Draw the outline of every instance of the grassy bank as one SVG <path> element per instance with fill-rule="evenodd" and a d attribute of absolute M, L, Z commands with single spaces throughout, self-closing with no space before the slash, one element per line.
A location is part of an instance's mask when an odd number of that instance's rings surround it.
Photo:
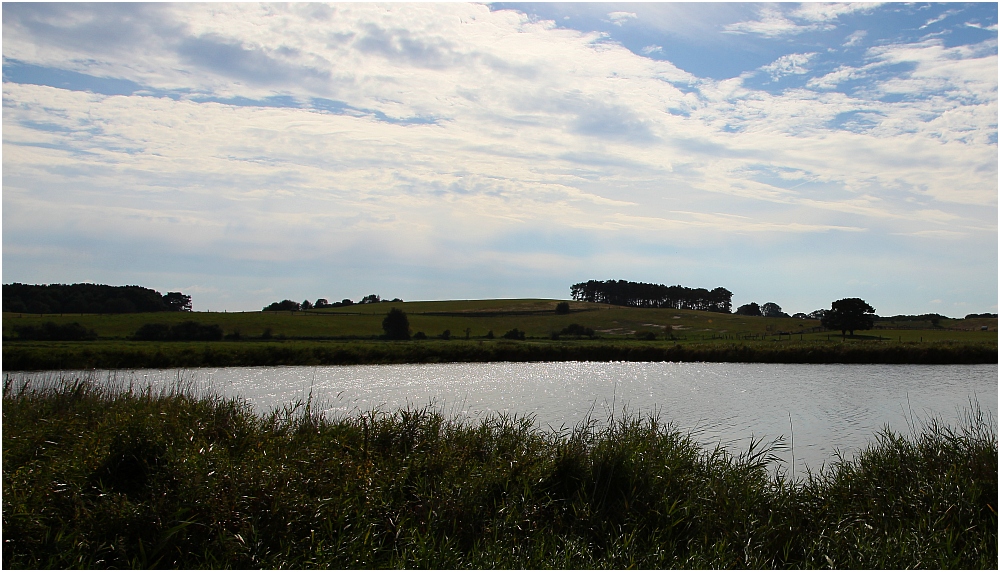
<path fill-rule="evenodd" d="M 540 431 L 527 419 L 494 418 L 478 423 L 445 419 L 431 411 L 408 411 L 335 420 L 316 418 L 306 406 L 256 417 L 243 402 L 176 394 L 138 394 L 69 383 L 50 391 L 5 387 L 3 398 L 3 564 L 5 568 L 206 567 L 656 568 L 677 567 L 997 568 L 997 448 L 994 422 L 974 415 L 958 431 L 932 424 L 907 437 L 885 432 L 854 461 L 835 463 L 827 470 L 792 483 L 767 471 L 768 450 L 757 448 L 737 457 L 701 448 L 688 436 L 653 418 L 624 418 L 559 433 Z"/>
<path fill-rule="evenodd" d="M 796 341 L 687 342 L 620 340 L 543 340 L 529 341 L 487 340 L 439 340 L 390 342 L 367 341 L 203 342 L 139 342 L 117 341 L 78 342 L 29 342 L 7 343 L 3 345 L 3 367 L 4 371 L 27 370 L 253 366 L 270 365 L 339 365 L 405 363 L 531 361 L 688 361 L 774 363 L 906 363 L 929 364 L 997 362 L 997 342 L 804 342 Z"/>

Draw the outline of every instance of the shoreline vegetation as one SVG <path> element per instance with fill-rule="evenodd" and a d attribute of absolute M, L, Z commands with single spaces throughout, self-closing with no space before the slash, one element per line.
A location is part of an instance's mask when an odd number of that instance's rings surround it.
<path fill-rule="evenodd" d="M 92 369 L 124 369 L 302 365 L 346 365 L 467 362 L 630 361 L 684 361 L 767 363 L 801 363 L 970 364 L 997 363 L 997 342 L 989 342 L 802 342 L 789 340 L 779 343 L 767 341 L 713 342 L 709 343 L 624 340 L 520 341 L 516 340 L 324 341 L 286 340 L 282 341 L 202 342 L 143 342 L 125 341 L 5 343 L 3 347 L 3 371 Z"/>
<path fill-rule="evenodd" d="M 6 383 L 3 392 L 3 568 L 528 568 L 828 568 L 861 569 L 944 568 L 997 569 L 997 424 L 973 403 L 957 429 L 927 419 L 904 434 L 882 431 L 854 460 L 832 459 L 823 469 L 792 479 L 772 465 L 775 444 L 756 443 L 740 455 L 702 447 L 688 434 L 656 417 L 622 414 L 570 428 L 540 430 L 530 418 L 494 417 L 478 421 L 448 418 L 430 409 L 375 412 L 330 420 L 315 413 L 309 401 L 257 415 L 245 401 L 191 393 L 182 387 L 160 392 L 110 387 L 66 378 L 45 388 Z"/>

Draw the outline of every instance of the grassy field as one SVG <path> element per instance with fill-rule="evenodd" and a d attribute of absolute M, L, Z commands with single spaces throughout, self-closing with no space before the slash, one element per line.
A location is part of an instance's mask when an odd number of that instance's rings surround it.
<path fill-rule="evenodd" d="M 473 423 L 422 409 L 327 420 L 313 415 L 307 403 L 258 417 L 245 402 L 179 394 L 151 394 L 100 388 L 69 380 L 52 391 L 6 386 L 3 395 L 3 568 L 576 568 L 942 568 L 997 569 L 997 447 L 995 421 L 970 410 L 965 426 L 950 429 L 930 422 L 908 435 L 882 433 L 854 461 L 835 461 L 823 471 L 791 481 L 768 470 L 769 450 L 759 445 L 739 456 L 701 448 L 687 434 L 654 418 L 622 417 L 559 432 L 538 430 L 529 419 L 493 418 Z"/>
<path fill-rule="evenodd" d="M 434 337 L 448 329 L 454 338 L 464 338 L 468 328 L 470 337 L 479 338 L 492 331 L 496 337 L 514 328 L 526 332 L 529 338 L 546 338 L 574 322 L 593 329 L 604 339 L 632 338 L 637 332 L 655 332 L 661 337 L 669 335 L 688 341 L 727 340 L 777 338 L 779 333 L 788 333 L 803 341 L 832 339 L 835 334 L 820 331 L 819 320 L 751 317 L 687 310 L 649 309 L 571 302 L 571 314 L 557 315 L 554 311 L 557 300 L 526 299 L 385 303 L 301 312 L 175 313 L 97 315 L 65 315 L 3 314 L 3 334 L 6 339 L 15 338 L 14 325 L 36 325 L 49 321 L 60 323 L 77 322 L 96 331 L 102 339 L 127 339 L 143 324 L 152 322 L 172 324 L 187 320 L 220 325 L 227 334 L 239 332 L 242 337 L 259 338 L 267 328 L 273 336 L 300 339 L 370 338 L 382 334 L 381 321 L 392 306 L 407 312 L 412 330 Z M 908 323 L 893 323 L 891 329 L 877 329 L 857 334 L 907 341 L 997 341 L 997 319 L 993 319 L 942 320 L 937 328 L 913 329 Z"/>
<path fill-rule="evenodd" d="M 838 332 L 822 331 L 817 320 L 750 317 L 686 310 L 646 309 L 572 302 L 570 314 L 555 314 L 556 300 L 475 300 L 465 301 L 385 303 L 303 312 L 177 313 L 98 315 L 55 315 L 3 314 L 3 370 L 140 367 L 185 367 L 239 365 L 285 365 L 470 361 L 630 360 L 670 360 L 885 363 L 996 363 L 998 319 L 941 320 L 937 327 L 914 329 L 915 323 L 887 324 L 894 329 L 875 328 L 843 341 Z M 207 342 L 138 342 L 128 340 L 144 323 L 174 324 L 187 320 L 219 325 L 227 335 L 239 334 L 239 341 Z M 62 324 L 76 322 L 97 332 L 99 340 L 87 342 L 37 342 L 17 340 L 16 325 L 38 325 L 49 321 Z M 427 341 L 391 342 L 378 341 L 382 319 L 392 306 L 407 312 L 412 332 L 427 334 Z M 552 334 L 574 323 L 594 330 L 598 339 L 552 339 Z M 497 339 L 514 327 L 526 333 L 527 341 L 515 343 Z M 638 341 L 637 334 L 654 334 L 657 341 Z M 451 341 L 437 339 L 447 329 L 451 333 Z"/>

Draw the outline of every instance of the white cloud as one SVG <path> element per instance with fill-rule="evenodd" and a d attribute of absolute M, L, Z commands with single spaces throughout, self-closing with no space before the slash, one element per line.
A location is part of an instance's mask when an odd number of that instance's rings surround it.
<path fill-rule="evenodd" d="M 822 19 L 809 24 L 800 24 L 788 18 L 779 10 L 772 8 L 762 8 L 756 20 L 739 22 L 724 26 L 724 32 L 738 34 L 754 34 L 770 38 L 788 35 L 795 35 L 807 32 L 834 29 L 835 25 L 827 23 Z"/>
<path fill-rule="evenodd" d="M 645 47 L 640 50 L 642 54 L 647 55 L 654 53 L 662 53 L 664 49 L 660 46 L 656 45 L 650 45 Z"/>
<path fill-rule="evenodd" d="M 625 21 L 637 19 L 636 13 L 630 12 L 618 11 L 607 13 L 607 15 L 610 21 L 614 24 L 618 26 L 622 26 Z"/>
<path fill-rule="evenodd" d="M 759 68 L 771 75 L 773 81 L 785 76 L 795 74 L 801 75 L 809 72 L 809 68 L 805 67 L 816 54 L 815 52 L 800 54 L 790 54 L 782 56 L 773 62 Z"/>
<path fill-rule="evenodd" d="M 965 24 L 967 27 L 971 27 L 984 30 L 996 32 L 998 31 L 998 25 L 995 23 L 988 26 L 984 26 L 981 24 L 973 22 L 968 22 Z"/>
<path fill-rule="evenodd" d="M 921 26 L 917 29 L 924 29 L 936 23 L 944 20 L 950 16 L 958 12 L 953 10 L 949 10 L 942 13 L 938 16 L 930 19 L 926 21 L 924 25 Z"/>
<path fill-rule="evenodd" d="M 842 45 L 845 47 L 855 46 L 861 43 L 867 35 L 867 31 L 863 30 L 858 30 L 853 32 L 847 37 Z"/>
<path fill-rule="evenodd" d="M 371 259 L 399 260 L 440 269 L 487 259 L 497 268 L 585 265 L 589 257 L 534 245 L 536 236 L 558 235 L 573 246 L 593 239 L 593 257 L 609 257 L 608 244 L 723 244 L 734 235 L 763 237 L 871 233 L 899 238 L 939 236 L 966 242 L 996 231 L 996 43 L 950 48 L 935 42 L 874 47 L 860 66 L 844 66 L 799 88 L 772 93 L 753 89 L 741 78 L 718 81 L 696 77 L 665 61 L 638 56 L 616 43 L 505 11 L 474 5 L 179 5 L 121 8 L 156 11 L 156 22 L 146 17 L 142 37 L 103 40 L 79 7 L 47 9 L 45 24 L 63 26 L 63 33 L 39 40 L 43 27 L 5 15 L 3 56 L 34 64 L 135 81 L 154 90 L 186 90 L 180 97 L 112 96 L 4 82 L 4 253 L 26 252 L 39 229 L 59 228 L 82 244 L 116 240 L 181 253 L 208 252 L 261 265 L 337 259 L 347 266 Z M 774 10 L 740 31 L 776 37 L 807 26 L 825 26 L 847 7 L 795 16 L 809 23 L 800 26 Z M 317 96 L 349 106 L 354 112 L 205 103 L 197 96 L 261 98 L 281 95 L 306 104 Z M 774 78 L 810 72 L 816 52 L 788 54 L 761 68 Z M 851 79 L 866 79 L 865 89 L 847 94 L 833 90 Z M 913 71 L 884 75 L 884 69 L 906 62 Z M 207 49 L 217 59 L 192 57 L 191 45 Z M 420 117 L 433 122 L 409 125 L 392 119 Z M 886 102 L 885 94 L 905 94 L 905 101 Z M 663 52 L 654 44 L 641 53 Z"/>
<path fill-rule="evenodd" d="M 879 2 L 867 3 L 836 3 L 814 2 L 805 2 L 800 4 L 798 8 L 791 13 L 794 17 L 803 19 L 814 22 L 826 22 L 838 19 L 842 15 L 855 13 L 859 12 L 864 13 L 869 13 L 884 3 Z"/>
<path fill-rule="evenodd" d="M 734 33 L 756 34 L 764 37 L 773 38 L 810 32 L 832 30 L 836 28 L 836 21 L 841 15 L 859 13 L 871 13 L 883 3 L 834 3 L 804 2 L 793 10 L 788 11 L 772 6 L 764 7 L 759 10 L 758 19 L 729 24 L 723 27 L 725 32 Z"/>

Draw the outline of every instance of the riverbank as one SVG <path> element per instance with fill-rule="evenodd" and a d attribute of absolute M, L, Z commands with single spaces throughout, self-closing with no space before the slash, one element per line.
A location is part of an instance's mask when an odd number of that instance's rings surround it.
<path fill-rule="evenodd" d="M 508 340 L 332 341 L 151 342 L 101 341 L 86 342 L 6 342 L 3 347 L 3 370 L 113 369 L 298 365 L 339 365 L 468 362 L 613 361 L 687 361 L 766 363 L 816 363 L 963 364 L 997 363 L 997 342 L 898 342 L 869 340 L 838 342 L 785 340 L 781 341 L 687 342 L 620 340 L 546 340 L 512 341 Z"/>
<path fill-rule="evenodd" d="M 3 401 L 4 568 L 130 567 L 233 568 L 393 567 L 472 568 L 718 568 L 783 567 L 996 569 L 997 563 L 997 447 L 994 421 L 971 413 L 964 427 L 953 429 L 930 423 L 908 436 L 882 433 L 853 461 L 832 463 L 825 471 L 791 481 L 768 471 L 769 450 L 758 446 L 740 456 L 700 448 L 688 435 L 653 418 L 619 418 L 606 425 L 585 424 L 562 432 L 541 431 L 526 419 L 494 418 L 474 423 L 424 410 L 330 420 L 313 415 L 308 404 L 256 416 L 244 402 L 179 394 L 142 394 L 69 383 L 52 392 L 5 386 Z"/>

